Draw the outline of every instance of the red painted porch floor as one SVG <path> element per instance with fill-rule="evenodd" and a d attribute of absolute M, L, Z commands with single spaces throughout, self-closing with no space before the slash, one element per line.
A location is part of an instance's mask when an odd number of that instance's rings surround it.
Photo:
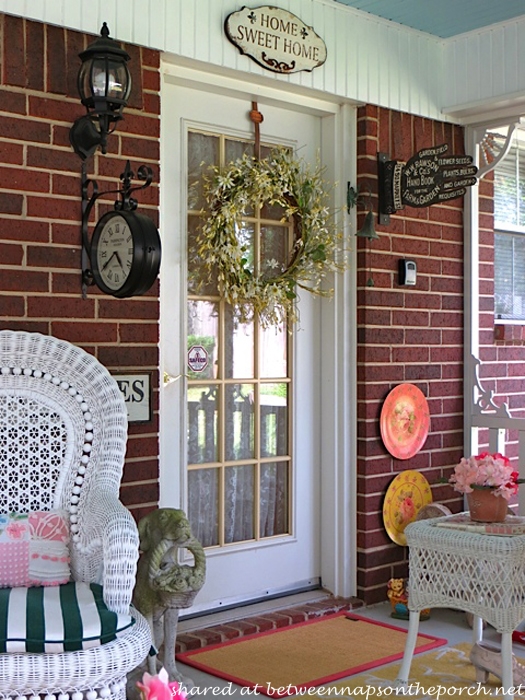
<path fill-rule="evenodd" d="M 204 625 L 206 618 L 202 617 L 203 627 L 186 631 L 181 628 L 177 636 L 176 653 L 192 650 L 221 642 L 255 633 L 283 627 L 343 610 L 354 610 L 362 606 L 362 601 L 356 598 L 344 599 L 344 598 L 326 597 L 321 599 L 289 607 L 279 607 L 251 616 L 243 616 L 238 619 L 230 619 L 222 623 L 209 626 Z M 193 620 L 193 626 L 196 627 L 197 621 Z M 243 608 L 243 615 L 246 615 L 246 608 Z M 281 598 L 280 605 L 284 604 Z"/>

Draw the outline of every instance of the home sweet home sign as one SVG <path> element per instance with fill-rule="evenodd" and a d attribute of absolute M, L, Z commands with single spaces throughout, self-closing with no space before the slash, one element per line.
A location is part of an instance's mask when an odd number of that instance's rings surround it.
<path fill-rule="evenodd" d="M 227 16 L 225 23 L 226 36 L 242 53 L 247 55 L 264 68 L 278 73 L 285 74 L 306 70 L 310 71 L 326 62 L 327 50 L 323 39 L 316 34 L 312 27 L 306 25 L 295 15 L 285 10 L 270 6 L 263 6 L 256 8 L 244 8 Z"/>

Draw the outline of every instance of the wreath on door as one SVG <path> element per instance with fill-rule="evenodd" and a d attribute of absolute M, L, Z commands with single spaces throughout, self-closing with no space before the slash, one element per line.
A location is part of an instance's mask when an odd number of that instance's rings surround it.
<path fill-rule="evenodd" d="M 205 184 L 205 195 L 209 213 L 197 237 L 197 251 L 204 269 L 207 282 L 214 281 L 222 298 L 237 309 L 241 322 L 248 322 L 257 316 L 262 327 L 288 322 L 292 324 L 298 320 L 297 287 L 321 296 L 331 296 L 334 290 L 327 285 L 329 274 L 346 268 L 341 247 L 342 235 L 336 231 L 328 203 L 330 191 L 319 167 L 312 171 L 287 149 L 277 148 L 262 160 L 246 155 L 222 169 L 213 166 Z M 264 205 L 281 206 L 283 213 L 281 223 L 289 223 L 293 228 L 292 245 L 287 261 L 265 260 L 264 269 L 254 264 L 250 257 L 249 246 L 241 241 L 239 228 L 247 210 L 260 210 Z"/>

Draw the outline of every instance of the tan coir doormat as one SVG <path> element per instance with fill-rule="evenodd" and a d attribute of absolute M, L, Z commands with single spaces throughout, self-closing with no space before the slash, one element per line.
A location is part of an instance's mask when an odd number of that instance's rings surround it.
<path fill-rule="evenodd" d="M 296 694 L 298 689 L 321 685 L 402 658 L 407 634 L 403 629 L 352 614 L 342 612 L 287 627 L 228 641 L 201 649 L 177 654 L 177 660 L 210 674 L 256 690 L 272 697 L 282 697 Z M 416 654 L 446 644 L 446 640 L 420 633 L 417 638 Z"/>

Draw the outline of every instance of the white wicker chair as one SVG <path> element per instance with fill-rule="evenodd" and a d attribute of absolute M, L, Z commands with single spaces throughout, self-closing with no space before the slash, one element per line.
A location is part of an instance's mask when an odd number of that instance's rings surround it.
<path fill-rule="evenodd" d="M 70 546 L 72 580 L 103 584 L 104 602 L 109 609 L 119 613 L 129 614 L 138 556 L 138 537 L 136 525 L 131 515 L 118 499 L 127 435 L 126 409 L 116 382 L 94 357 L 65 341 L 35 333 L 0 331 L 0 513 L 63 509 L 70 514 L 71 541 Z M 144 618 L 132 609 L 136 623 L 115 640 L 90 649 L 58 653 L 0 653 L 0 699 L 25 696 L 34 700 L 48 696 L 45 700 L 95 700 L 99 697 L 108 700 L 126 700 L 126 675 L 144 660 L 151 646 L 150 630 Z M 45 447 L 52 439 L 58 443 L 62 446 L 58 454 Z M 35 453 L 39 458 L 35 468 Z"/>

